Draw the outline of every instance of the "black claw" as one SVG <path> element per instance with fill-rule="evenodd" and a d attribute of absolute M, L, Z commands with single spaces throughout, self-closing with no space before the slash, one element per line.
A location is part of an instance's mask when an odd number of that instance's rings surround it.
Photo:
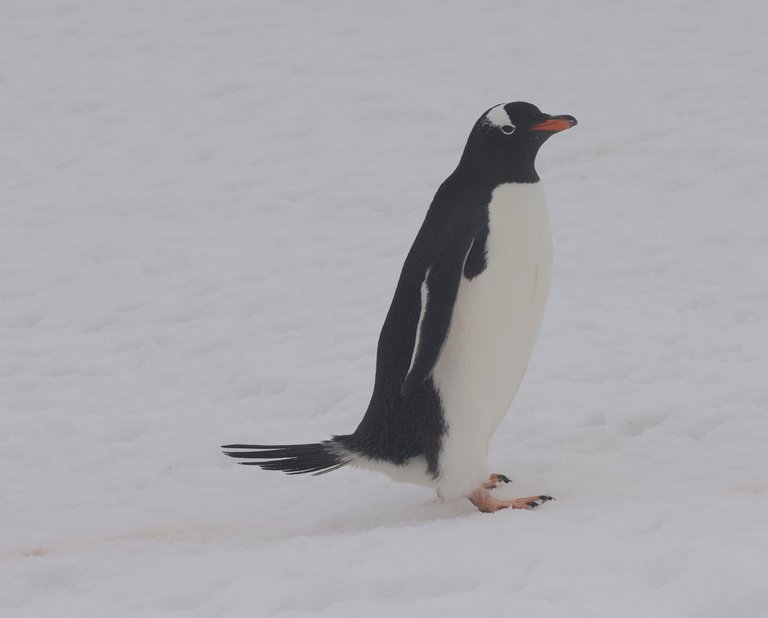
<path fill-rule="evenodd" d="M 531 501 L 526 504 L 530 507 L 533 508 L 535 508 L 539 506 L 539 504 L 538 503 L 534 501 Z"/>
<path fill-rule="evenodd" d="M 550 496 L 546 495 L 541 495 L 540 497 L 539 495 L 539 500 L 541 500 L 545 502 L 548 501 L 554 500 L 554 498 Z"/>

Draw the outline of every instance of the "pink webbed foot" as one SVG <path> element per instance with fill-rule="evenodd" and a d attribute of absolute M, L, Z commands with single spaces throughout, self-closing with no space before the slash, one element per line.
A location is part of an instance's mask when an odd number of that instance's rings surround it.
<path fill-rule="evenodd" d="M 493 489 L 497 487 L 501 483 L 509 483 L 512 481 L 505 475 L 497 473 L 490 474 L 489 480 L 484 483 L 483 487 L 486 489 Z"/>
<path fill-rule="evenodd" d="M 544 503 L 554 499 L 550 496 L 544 495 L 533 496 L 508 500 L 500 500 L 494 497 L 487 488 L 482 487 L 471 494 L 468 498 L 481 512 L 492 513 L 502 509 L 512 508 L 513 509 L 533 509 Z"/>

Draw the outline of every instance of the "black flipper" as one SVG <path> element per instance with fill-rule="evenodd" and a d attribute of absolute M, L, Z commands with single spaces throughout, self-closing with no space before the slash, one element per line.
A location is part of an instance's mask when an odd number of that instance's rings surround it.
<path fill-rule="evenodd" d="M 238 444 L 224 445 L 225 454 L 234 458 L 259 460 L 237 462 L 243 465 L 259 465 L 262 469 L 283 471 L 289 474 L 300 474 L 311 473 L 315 475 L 327 473 L 347 465 L 352 460 L 340 453 L 338 445 L 333 441 L 326 441 L 318 443 L 293 445 L 254 445 Z"/>
<path fill-rule="evenodd" d="M 402 395 L 409 395 L 429 376 L 439 356 L 449 330 L 455 302 L 467 254 L 471 248 L 471 238 L 463 242 L 458 241 L 441 255 L 427 270 L 422 289 L 422 301 L 426 301 L 422 307 L 413 359 L 401 389 Z"/>

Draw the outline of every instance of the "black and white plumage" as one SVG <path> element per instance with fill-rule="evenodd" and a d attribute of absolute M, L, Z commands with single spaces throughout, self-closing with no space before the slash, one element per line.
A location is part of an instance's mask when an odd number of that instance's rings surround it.
<path fill-rule="evenodd" d="M 348 464 L 386 473 L 395 479 L 433 485 L 443 497 L 467 496 L 482 510 L 532 506 L 537 500 L 501 501 L 490 498 L 487 463 L 488 444 L 517 392 L 538 335 L 551 279 L 552 247 L 545 195 L 534 165 L 539 147 L 554 133 L 577 124 L 572 116 L 548 116 L 529 103 L 518 102 L 495 106 L 482 115 L 473 128 L 457 168 L 440 186 L 408 255 L 379 338 L 374 389 L 369 406 L 357 430 L 316 444 L 271 446 L 234 444 L 225 447 L 228 455 L 247 460 L 242 463 L 291 474 L 328 472 Z"/>

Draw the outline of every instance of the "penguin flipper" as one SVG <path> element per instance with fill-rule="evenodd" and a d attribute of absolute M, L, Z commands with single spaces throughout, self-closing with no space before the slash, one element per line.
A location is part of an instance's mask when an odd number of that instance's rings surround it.
<path fill-rule="evenodd" d="M 407 396 L 426 380 L 434 368 L 447 336 L 458 291 L 466 256 L 471 247 L 471 241 L 452 247 L 443 253 L 442 258 L 428 267 L 421 288 L 421 311 L 414 344 L 414 351 L 409 369 L 401 388 L 401 393 Z"/>

